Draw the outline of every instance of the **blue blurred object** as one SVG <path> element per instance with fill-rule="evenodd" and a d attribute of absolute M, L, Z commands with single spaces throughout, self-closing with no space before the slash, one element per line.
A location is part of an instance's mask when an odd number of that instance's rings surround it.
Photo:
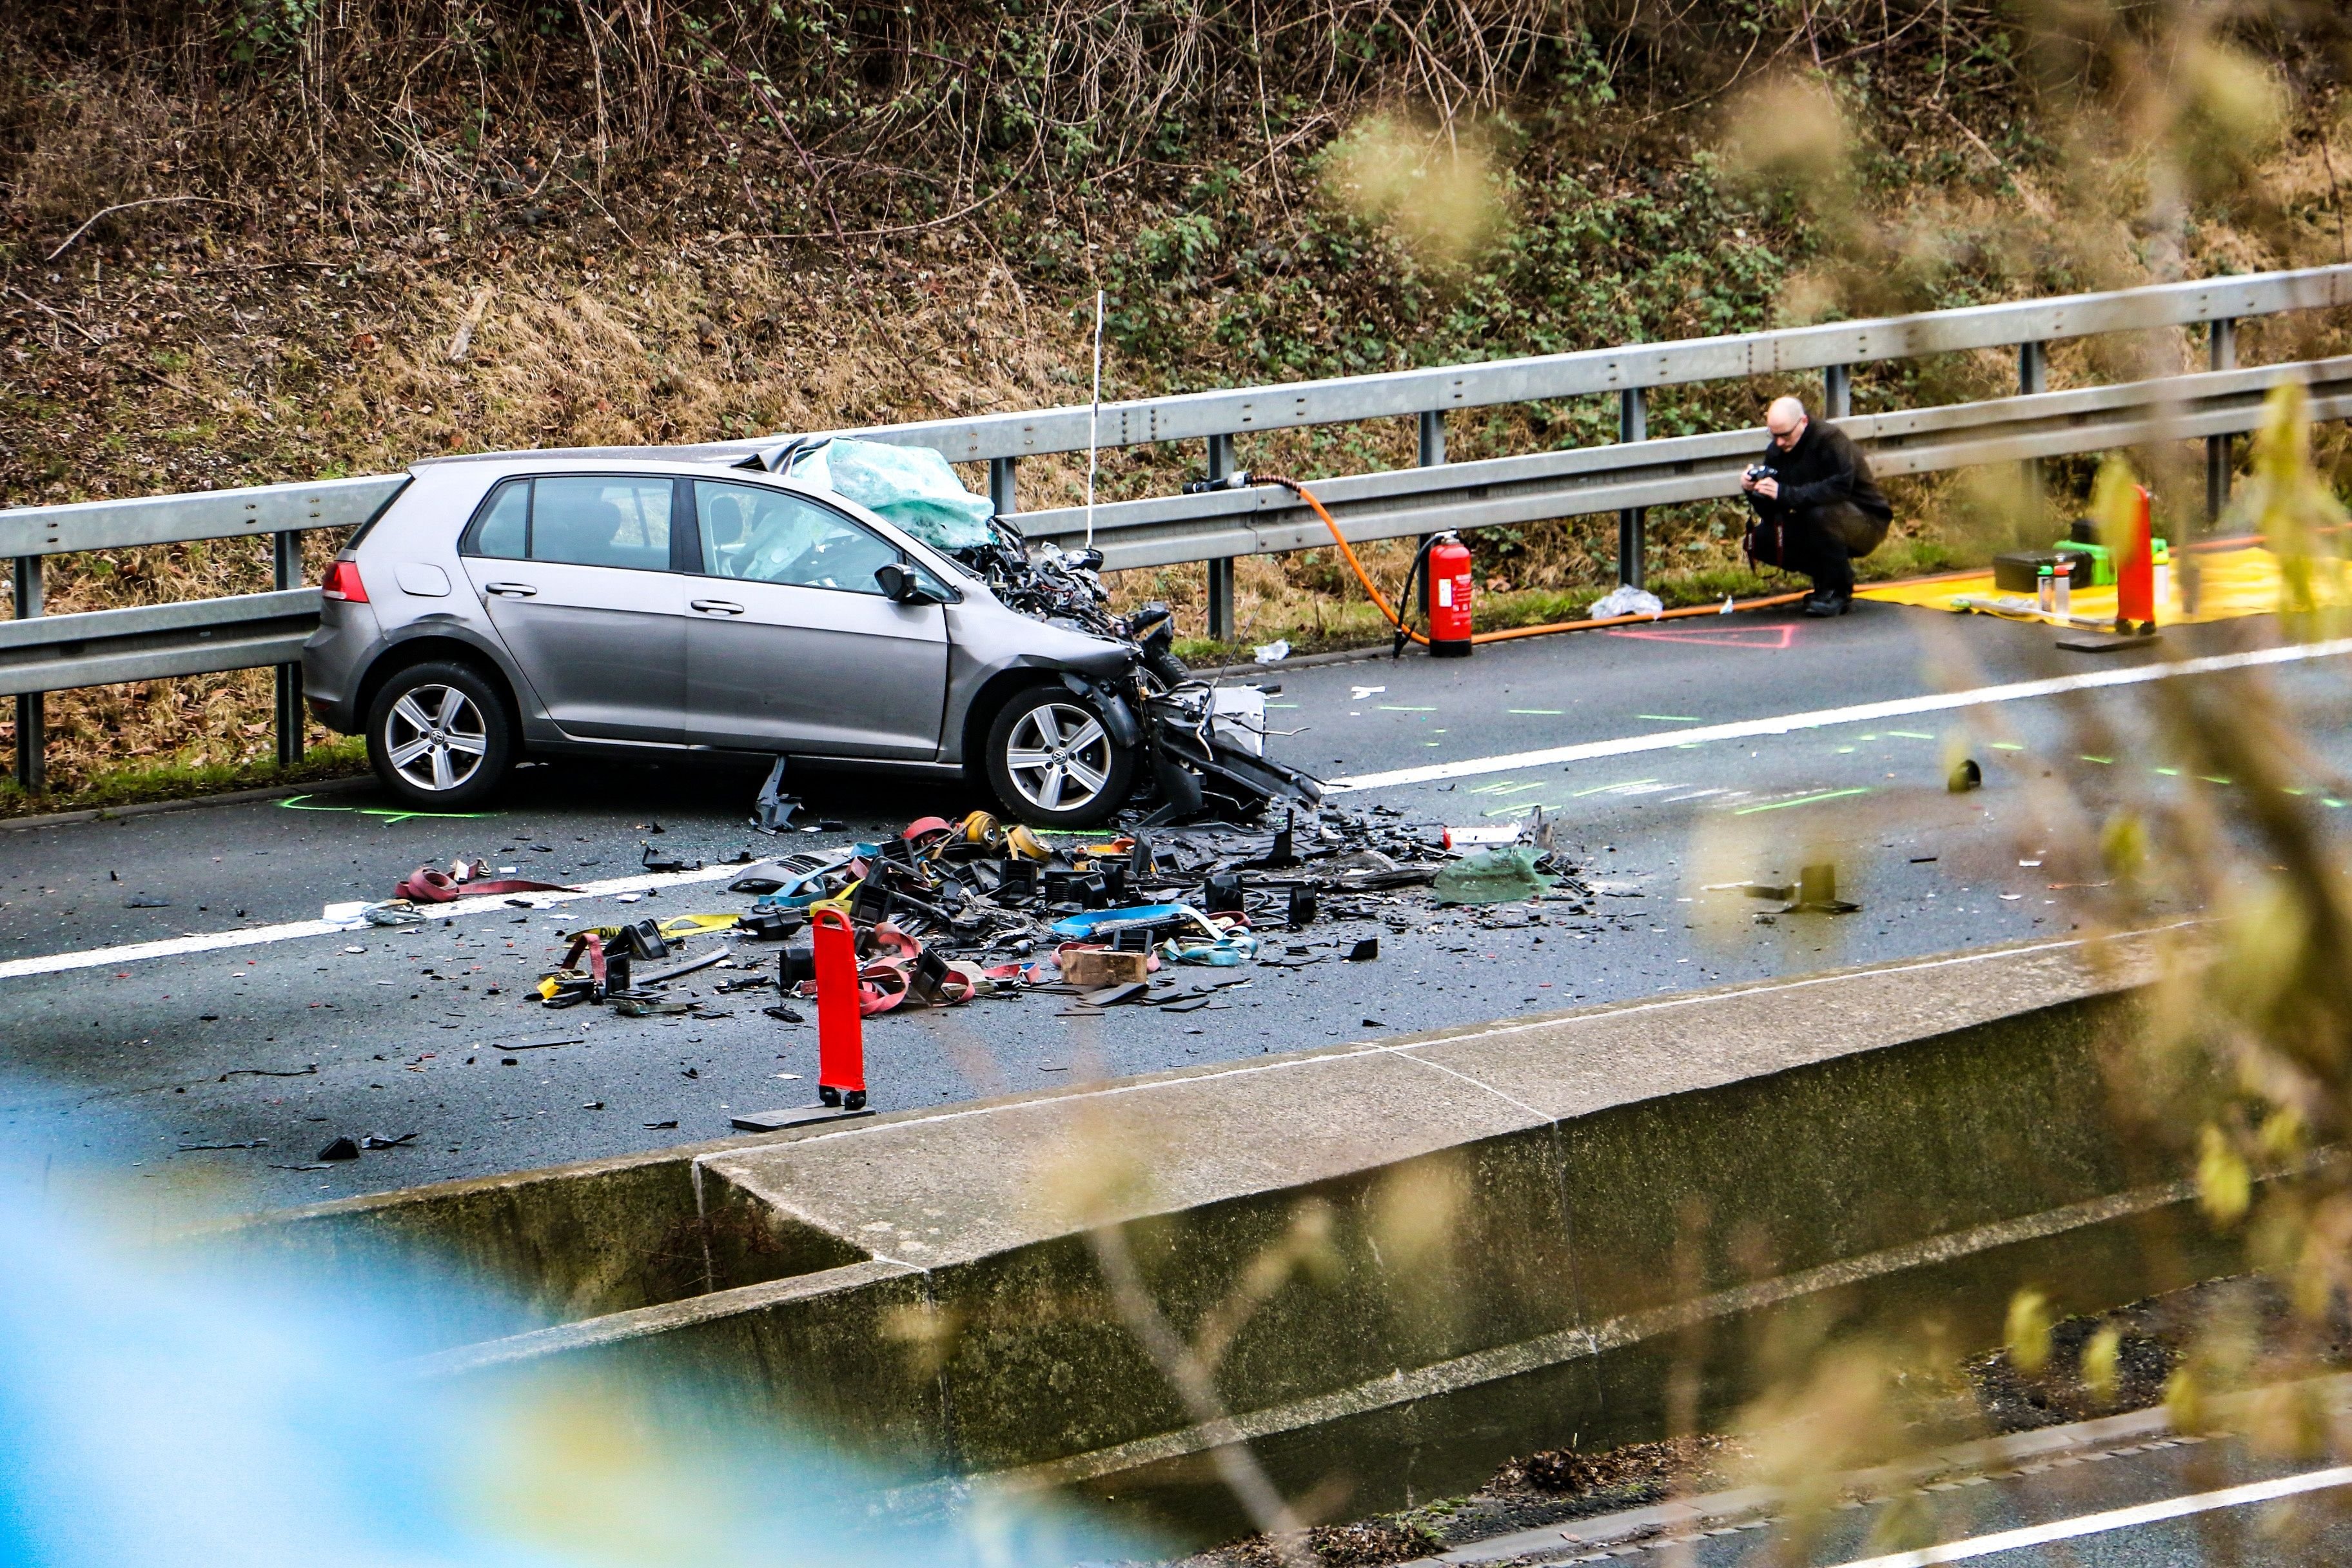
<path fill-rule="evenodd" d="M 1056 1504 L 924 1486 L 916 1494 L 962 1498 L 953 1510 L 881 1507 L 886 1490 L 924 1479 L 845 1458 L 804 1439 L 728 1419 L 732 1405 L 683 1381 L 650 1394 L 552 1363 L 497 1379 L 424 1376 L 407 1361 L 428 1346 L 389 1306 L 415 1284 L 388 1272 L 381 1294 L 326 1293 L 287 1275 L 208 1265 L 185 1243 L 165 1252 L 104 1240 L 11 1196 L 0 1198 L 0 1563 L 55 1568 L 542 1568 L 670 1564 L 1032 1565 L 1155 1555 L 1145 1542 Z"/>

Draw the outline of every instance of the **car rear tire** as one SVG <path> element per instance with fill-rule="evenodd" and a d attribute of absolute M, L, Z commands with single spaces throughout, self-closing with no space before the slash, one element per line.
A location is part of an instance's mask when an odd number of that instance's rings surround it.
<path fill-rule="evenodd" d="M 505 702 L 489 679 L 473 667 L 451 660 L 414 665 L 394 674 L 372 700 L 367 721 L 366 740 L 371 763 L 384 786 L 405 804 L 431 811 L 468 811 L 489 800 L 503 782 L 515 756 L 513 728 Z"/>
<path fill-rule="evenodd" d="M 1034 687 L 1015 696 L 996 717 L 988 732 L 985 758 L 989 780 L 999 799 L 1013 815 L 1035 826 L 1088 828 L 1105 822 L 1125 803 L 1131 790 L 1136 761 L 1134 752 L 1113 740 L 1094 700 L 1058 685 Z"/>

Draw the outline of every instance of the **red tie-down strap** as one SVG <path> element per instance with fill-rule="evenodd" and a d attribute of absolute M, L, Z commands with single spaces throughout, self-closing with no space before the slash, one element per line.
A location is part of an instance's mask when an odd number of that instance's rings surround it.
<path fill-rule="evenodd" d="M 461 877 L 429 867 L 419 867 L 396 886 L 392 896 L 421 903 L 442 903 L 476 896 L 499 896 L 529 892 L 579 891 L 568 886 L 517 878 L 480 880 L 475 879 L 485 868 L 478 862 L 471 868 L 475 877 Z"/>
<path fill-rule="evenodd" d="M 891 922 L 882 921 L 870 931 L 871 952 L 857 965 L 858 1012 L 861 1017 L 889 1012 L 900 1006 L 956 1005 L 969 1000 L 975 989 L 975 966 L 952 966 L 939 986 L 936 1002 L 914 990 L 914 967 L 922 952 L 919 943 Z M 800 995 L 822 995 L 822 988 L 814 982 L 802 982 L 795 989 Z"/>
<path fill-rule="evenodd" d="M 602 937 L 594 930 L 575 934 L 559 969 L 574 970 L 584 953 L 588 963 L 588 972 L 596 988 L 601 992 L 607 984 L 607 959 Z"/>

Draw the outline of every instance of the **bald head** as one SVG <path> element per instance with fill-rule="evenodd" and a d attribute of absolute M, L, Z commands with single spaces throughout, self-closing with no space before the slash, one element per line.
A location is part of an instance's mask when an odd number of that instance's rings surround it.
<path fill-rule="evenodd" d="M 1768 407 L 1765 424 L 1775 446 L 1784 450 L 1791 449 L 1801 437 L 1809 423 L 1809 418 L 1801 401 L 1794 396 L 1783 396 L 1774 400 Z"/>

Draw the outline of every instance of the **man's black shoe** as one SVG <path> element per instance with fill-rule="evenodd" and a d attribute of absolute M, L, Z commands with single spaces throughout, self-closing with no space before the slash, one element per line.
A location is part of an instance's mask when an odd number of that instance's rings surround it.
<path fill-rule="evenodd" d="M 1804 615 L 1811 617 L 1823 618 L 1837 616 L 1846 614 L 1852 603 L 1851 595 L 1832 592 L 1815 593 L 1803 603 Z"/>

